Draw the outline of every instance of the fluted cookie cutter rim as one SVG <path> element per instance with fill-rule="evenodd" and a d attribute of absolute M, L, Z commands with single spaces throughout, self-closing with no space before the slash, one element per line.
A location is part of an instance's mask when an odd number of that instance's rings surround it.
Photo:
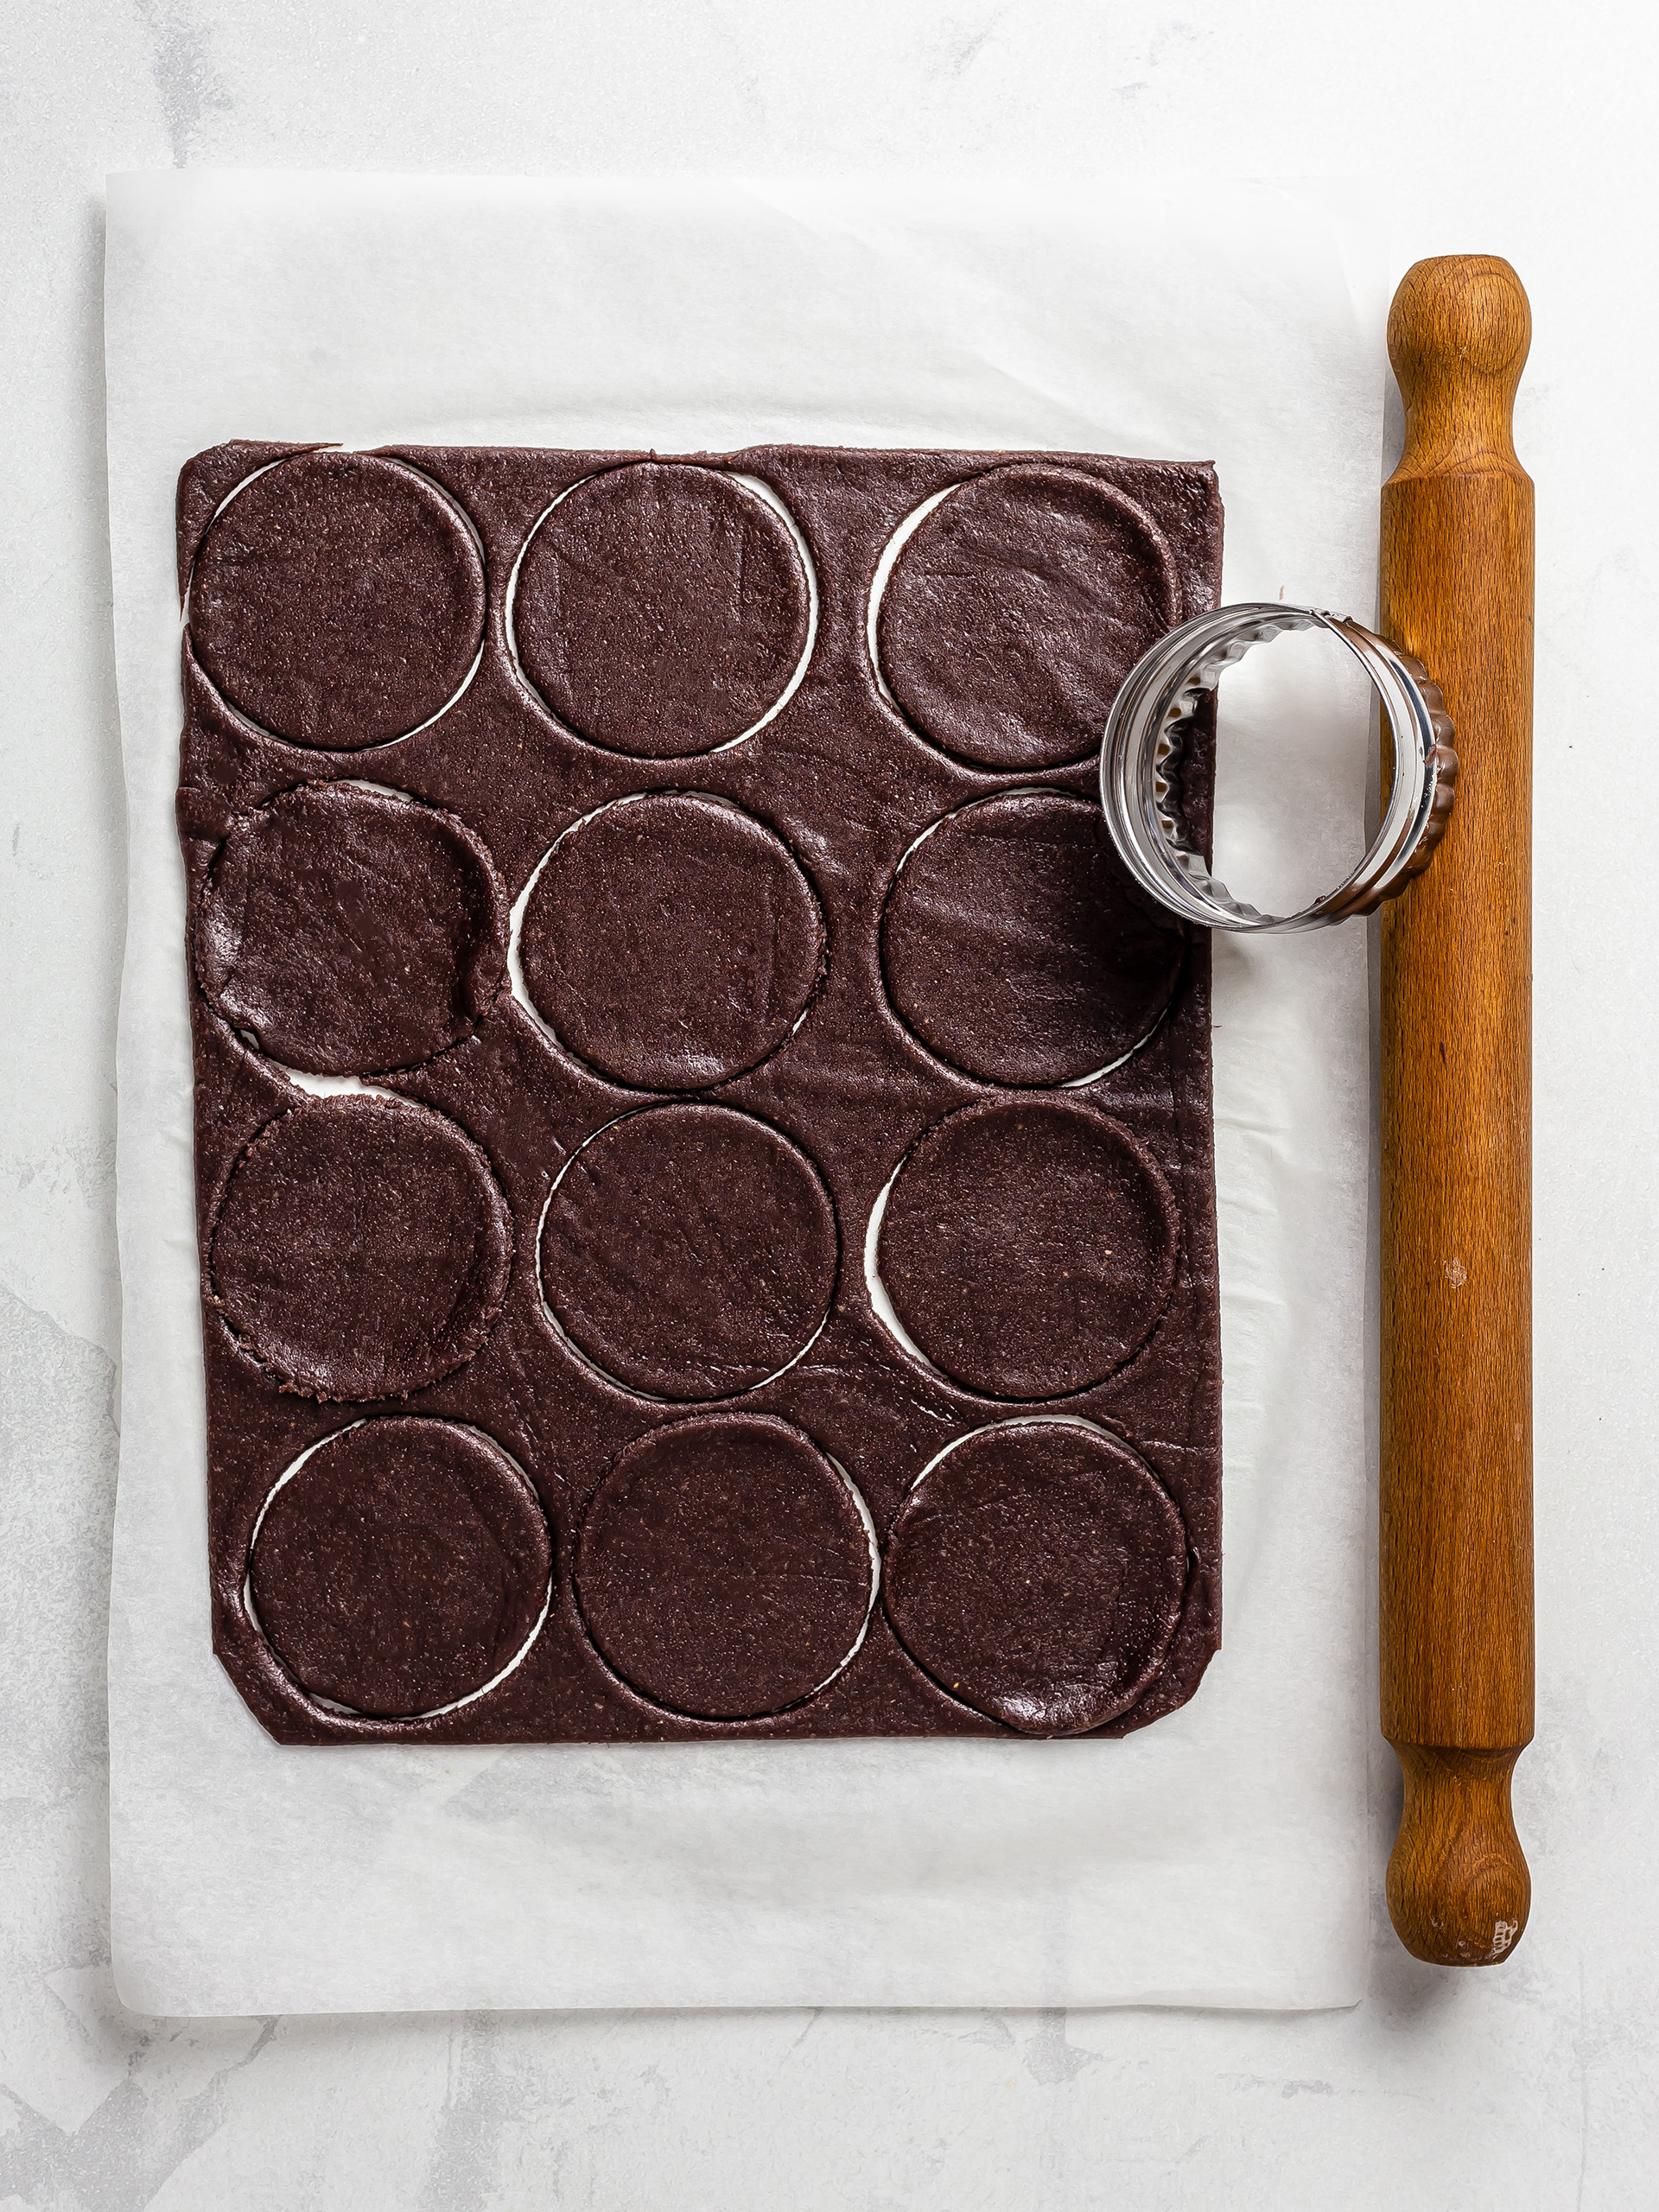
<path fill-rule="evenodd" d="M 1212 610 L 1170 632 L 1138 662 L 1122 686 L 1109 715 L 1101 753 L 1101 800 L 1109 830 L 1131 876 L 1151 898 L 1186 921 L 1233 932 L 1296 934 L 1371 912 L 1426 868 L 1451 817 L 1459 770 L 1452 727 L 1440 690 L 1421 664 L 1356 621 L 1309 607 L 1245 602 Z M 1265 914 L 1234 897 L 1187 841 L 1174 785 L 1193 717 L 1227 667 L 1276 634 L 1317 628 L 1335 635 L 1359 663 L 1388 717 L 1394 745 L 1394 774 L 1378 830 L 1357 866 L 1337 887 L 1289 917 Z"/>

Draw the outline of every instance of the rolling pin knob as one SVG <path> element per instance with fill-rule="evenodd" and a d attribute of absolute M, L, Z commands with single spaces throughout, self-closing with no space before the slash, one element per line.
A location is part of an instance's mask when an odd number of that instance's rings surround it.
<path fill-rule="evenodd" d="M 1513 1948 L 1525 1928 L 1530 1904 L 1530 1877 L 1514 1825 L 1510 1804 L 1510 1779 L 1519 1751 L 1443 1750 L 1402 1744 L 1395 1746 L 1405 1779 L 1405 1808 L 1388 1869 L 1387 1894 L 1391 1919 L 1406 1949 L 1426 1962 L 1483 1965 L 1498 1962 Z"/>
<path fill-rule="evenodd" d="M 1516 272 L 1493 256 L 1452 256 L 1416 264 L 1400 283 L 1389 318 L 1388 345 L 1407 410 L 1402 459 L 1382 491 L 1381 593 L 1382 632 L 1440 682 L 1458 736 L 1458 799 L 1433 866 L 1384 912 L 1382 927 L 1380 1719 L 1405 1775 L 1404 1815 L 1388 1872 L 1389 1909 L 1402 1943 L 1418 1958 L 1445 1966 L 1488 1965 L 1510 1955 L 1527 1922 L 1530 1883 L 1510 1809 L 1510 1773 L 1533 1732 L 1530 969 L 1533 488 L 1512 445 L 1512 406 L 1530 338 L 1530 311 Z"/>
<path fill-rule="evenodd" d="M 1512 408 L 1531 340 L 1531 313 L 1524 290 L 1509 262 L 1491 256 L 1456 256 L 1419 262 L 1403 277 L 1392 306 L 1387 336 L 1390 362 L 1412 424 L 1408 458 L 1414 473 L 1457 475 L 1484 461 L 1517 468 L 1512 442 Z"/>

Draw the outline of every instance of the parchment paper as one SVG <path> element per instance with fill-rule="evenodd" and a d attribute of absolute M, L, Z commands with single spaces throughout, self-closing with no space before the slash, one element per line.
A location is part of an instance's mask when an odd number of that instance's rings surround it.
<path fill-rule="evenodd" d="M 172 818 L 180 721 L 172 501 L 178 465 L 229 436 L 722 448 L 760 441 L 1062 448 L 1216 461 L 1226 506 L 1226 597 L 1306 600 L 1367 616 L 1373 607 L 1387 242 L 1363 199 L 1331 188 L 1177 188 L 530 182 L 191 172 L 111 180 L 107 264 L 109 445 L 116 626 L 130 828 L 130 920 L 119 1033 L 118 1215 L 124 1301 L 122 1440 L 110 1642 L 113 1948 L 123 1999 L 158 2013 L 595 2005 L 1332 2005 L 1362 1995 L 1366 1924 L 1363 1751 L 1373 1704 L 1363 1662 L 1364 1295 L 1369 1088 L 1363 931 L 1217 950 L 1215 1037 L 1225 1389 L 1224 1647 L 1192 1704 L 1123 1742 L 921 1742 L 454 1750 L 278 1748 L 245 1710 L 211 1654 L 181 865 Z M 1361 839 L 1364 747 L 1312 741 L 1335 696 L 1317 671 L 1300 682 L 1289 741 L 1300 794 L 1298 860 L 1332 877 Z M 1250 892 L 1287 757 L 1253 746 L 1246 671 L 1223 696 L 1220 862 Z"/>

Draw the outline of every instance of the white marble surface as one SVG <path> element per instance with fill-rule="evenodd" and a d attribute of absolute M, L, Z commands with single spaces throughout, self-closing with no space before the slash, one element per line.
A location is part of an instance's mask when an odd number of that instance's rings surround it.
<path fill-rule="evenodd" d="M 60 2208 L 701 2207 L 1629 2207 L 1653 2202 L 1659 2139 L 1659 1922 L 1646 1885 L 1658 1811 L 1651 1372 L 1658 1175 L 1649 1134 L 1659 1039 L 1649 934 L 1621 918 L 1654 820 L 1659 762 L 1627 638 L 1644 638 L 1659 562 L 1649 366 L 1658 321 L 1649 233 L 1656 177 L 1648 104 L 1659 38 L 1646 10 L 1421 0 L 1333 10 L 1303 1 L 847 1 L 830 10 L 760 0 L 499 0 L 489 6 L 153 0 L 14 0 L 9 11 L 1 401 L 7 426 L 4 921 L 7 1049 L 0 1059 L 0 2207 Z M 1356 2012 L 1288 2018 L 1168 2013 L 583 2015 L 169 2024 L 122 2013 L 107 1969 L 102 1653 L 117 1403 L 111 1065 L 124 874 L 103 489 L 99 184 L 106 168 L 190 162 L 499 170 L 959 168 L 1071 172 L 1179 159 L 1189 148 L 1220 171 L 1368 170 L 1398 192 L 1397 261 L 1464 246 L 1509 253 L 1530 288 L 1538 328 L 1519 433 L 1540 491 L 1537 917 L 1539 1740 L 1517 1772 L 1517 1812 L 1535 1872 L 1534 1924 L 1509 1967 L 1460 1978 L 1414 1967 L 1378 1920 L 1370 1998 Z M 1377 1748 L 1378 1845 L 1393 1821 L 1391 1761 Z"/>

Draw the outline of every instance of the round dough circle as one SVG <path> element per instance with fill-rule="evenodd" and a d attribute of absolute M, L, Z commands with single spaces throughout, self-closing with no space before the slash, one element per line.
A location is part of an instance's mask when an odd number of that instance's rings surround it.
<path fill-rule="evenodd" d="M 427 1108 L 363 1095 L 309 1099 L 270 1122 L 245 1149 L 229 1179 L 211 1234 L 207 1274 L 214 1304 L 242 1349 L 276 1376 L 283 1389 L 321 1400 L 362 1401 L 408 1395 L 455 1370 L 474 1357 L 490 1335 L 505 1296 L 512 1243 L 510 1211 L 483 1153 L 450 1119 Z"/>
<path fill-rule="evenodd" d="M 491 1007 L 505 982 L 507 899 L 486 847 L 457 817 L 396 794 L 346 786 L 302 785 L 237 822 L 214 855 L 197 910 L 193 939 L 196 975 L 210 1006 L 279 1062 L 311 1072 L 364 1074 L 416 1065 L 461 1040 Z"/>
<path fill-rule="evenodd" d="M 250 481 L 213 518 L 197 552 L 189 588 L 189 632 L 196 660 L 225 699 L 262 728 L 293 743 L 353 751 L 407 734 L 430 719 L 455 695 L 475 659 L 483 635 L 486 594 L 483 558 L 466 519 L 448 497 L 416 471 L 381 455 L 322 450 L 286 459 Z"/>
<path fill-rule="evenodd" d="M 561 1328 L 604 1373 L 637 1391 L 674 1401 L 712 1401 L 752 1389 L 791 1363 L 811 1339 L 828 1311 L 836 1274 L 838 1243 L 833 1206 L 820 1173 L 799 1147 L 768 1124 L 726 1107 L 686 1103 L 645 1109 L 604 1128 L 572 1157 L 551 1197 L 542 1228 L 540 1254 L 543 1296 Z"/>
<path fill-rule="evenodd" d="M 593 1641 L 612 1669 L 652 1700 L 691 1717 L 724 1721 L 759 1718 L 798 1703 L 824 1684 L 855 1648 L 868 1614 L 874 1573 L 868 1528 L 847 1484 L 827 1457 L 798 1430 L 772 1415 L 702 1415 L 650 1432 L 622 1452 L 595 1493 L 580 1535 L 575 1574 L 580 1610 Z"/>
<path fill-rule="evenodd" d="M 912 1149 L 891 1188 L 878 1239 L 878 1269 L 900 1323 L 925 1356 L 949 1378 L 982 1395 L 1024 1402 L 1065 1396 L 1103 1381 L 1137 1351 L 1154 1327 L 1173 1288 L 1179 1224 L 1174 1198 L 1159 1167 L 1126 1128 L 1093 1107 L 1066 1098 L 987 1101 L 962 1109 L 927 1132 Z"/>
<path fill-rule="evenodd" d="M 754 1067 L 785 1040 L 817 985 L 826 939 L 819 904 L 791 851 L 772 830 L 739 809 L 706 795 L 664 791 L 615 803 L 567 834 L 550 854 L 525 908 L 519 944 L 528 995 L 563 1042 L 592 1067 L 621 1083 L 658 1091 L 705 1089 Z"/>
<path fill-rule="evenodd" d="M 248 1580 L 260 1627 L 280 1660 L 305 1691 L 374 1718 L 413 1718 L 473 1694 L 507 1666 L 530 1639 L 547 1599 L 552 1556 L 547 1521 L 538 1499 L 505 1454 L 480 1433 L 445 1421 L 397 1416 L 365 1422 L 324 1441 L 270 1496 L 251 1549 Z"/>
<path fill-rule="evenodd" d="M 807 574 L 789 527 L 766 499 L 727 473 L 691 464 L 647 461 L 610 469 L 576 486 L 543 518 L 524 552 L 512 610 L 518 658 L 530 681 L 565 725 L 595 744 L 638 759 L 673 759 L 708 751 L 741 736 L 768 711 L 788 685 L 806 645 L 810 610 Z"/>
<path fill-rule="evenodd" d="M 943 1455 L 910 1491 L 893 1521 L 884 1554 L 883 1600 L 894 1632 L 926 1674 L 963 1703 L 1024 1733 L 1071 1735 L 1109 1723 L 1135 1703 L 1163 1666 L 1180 1616 L 1188 1565 L 1184 1522 L 1169 1496 L 1134 1451 L 1103 1432 L 1052 1419 L 1005 1423 L 969 1436 Z"/>
<path fill-rule="evenodd" d="M 881 924 L 881 966 L 891 1004 L 912 1033 L 942 1060 L 981 1080 L 1026 1087 L 1069 1083 L 1114 1065 L 1152 1033 L 1175 989 L 1185 948 L 1182 935 L 1136 902 L 1097 805 L 1066 793 L 1026 791 L 976 802 L 946 817 L 906 857 L 888 892 Z"/>
<path fill-rule="evenodd" d="M 1125 493 L 1097 476 L 1040 461 L 995 467 L 956 486 L 916 527 L 898 553 L 877 612 L 877 644 L 881 671 L 896 701 L 920 733 L 954 755 L 996 770 L 1033 770 L 1078 761 L 1098 750 L 1112 701 L 1135 662 L 1180 619 L 1182 592 L 1173 552 L 1152 518 Z"/>

